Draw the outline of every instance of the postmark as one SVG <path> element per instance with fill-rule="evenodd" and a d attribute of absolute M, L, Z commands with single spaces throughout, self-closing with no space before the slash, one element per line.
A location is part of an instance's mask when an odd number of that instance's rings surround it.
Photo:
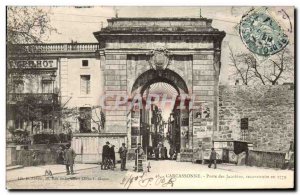
<path fill-rule="evenodd" d="M 243 42 L 248 49 L 252 52 L 260 56 L 269 56 L 277 53 L 286 47 L 289 42 L 288 37 L 283 30 L 276 20 L 265 10 L 261 9 L 255 10 L 250 11 L 242 17 L 239 27 L 239 33 Z"/>

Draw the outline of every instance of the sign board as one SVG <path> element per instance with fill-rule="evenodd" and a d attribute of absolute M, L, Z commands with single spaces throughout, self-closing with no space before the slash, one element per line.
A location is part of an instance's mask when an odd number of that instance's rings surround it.
<path fill-rule="evenodd" d="M 205 135 L 206 133 L 206 127 L 204 126 L 193 126 L 193 131 L 194 135 L 201 136 Z"/>
<path fill-rule="evenodd" d="M 187 138 L 188 136 L 188 127 L 181 127 L 181 137 L 183 138 Z"/>
<path fill-rule="evenodd" d="M 248 128 L 248 118 L 242 118 L 241 121 L 241 129 L 243 130 L 247 130 Z"/>
<path fill-rule="evenodd" d="M 134 127 L 140 127 L 140 119 L 138 118 L 132 118 L 131 121 L 131 126 Z"/>
<path fill-rule="evenodd" d="M 138 140 L 138 136 L 131 136 L 131 147 L 133 148 L 137 148 Z"/>
<path fill-rule="evenodd" d="M 195 122 L 199 122 L 203 120 L 204 119 L 211 119 L 213 115 L 212 110 L 213 112 L 213 103 L 209 102 L 200 102 L 202 103 L 198 106 L 201 107 L 197 110 L 194 110 L 193 113 L 193 121 Z"/>
<path fill-rule="evenodd" d="M 51 60 L 10 60 L 8 64 L 10 69 L 57 69 L 57 60 L 53 60 L 53 59 Z"/>

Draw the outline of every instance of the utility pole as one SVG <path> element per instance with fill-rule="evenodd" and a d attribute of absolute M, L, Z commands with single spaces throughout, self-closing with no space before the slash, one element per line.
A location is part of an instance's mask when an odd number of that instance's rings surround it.
<path fill-rule="evenodd" d="M 115 18 L 118 18 L 118 13 L 119 9 L 118 9 L 115 7 L 114 6 Z"/>
<path fill-rule="evenodd" d="M 204 18 L 202 17 L 201 8 L 200 9 L 199 12 L 200 10 L 199 14 L 200 18 Z"/>

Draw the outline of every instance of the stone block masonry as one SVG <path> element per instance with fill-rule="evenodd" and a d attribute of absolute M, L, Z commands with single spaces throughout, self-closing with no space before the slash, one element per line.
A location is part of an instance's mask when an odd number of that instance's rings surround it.
<path fill-rule="evenodd" d="M 269 151 L 288 151 L 291 141 L 294 141 L 294 89 L 287 85 L 278 85 L 276 86 L 219 86 L 219 104 L 218 108 L 219 116 L 219 125 L 218 132 L 215 133 L 214 139 L 225 140 L 231 139 L 238 140 L 242 138 L 240 125 L 241 121 L 241 118 L 248 118 L 249 122 L 248 133 L 246 133 L 246 139 L 254 144 L 254 149 Z"/>

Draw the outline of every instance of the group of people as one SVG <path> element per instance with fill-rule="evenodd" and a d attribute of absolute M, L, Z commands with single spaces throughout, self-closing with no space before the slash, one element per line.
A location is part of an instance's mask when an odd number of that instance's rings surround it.
<path fill-rule="evenodd" d="M 111 169 L 112 171 L 115 167 L 116 169 L 115 162 L 115 149 L 114 151 L 115 146 L 113 145 L 109 145 L 111 144 L 107 141 L 105 145 L 103 146 L 102 151 L 102 158 L 101 169 L 108 170 L 106 169 Z M 121 164 L 121 171 L 126 171 L 126 163 L 127 153 L 128 151 L 126 146 L 125 143 L 122 143 L 122 145 L 119 149 L 118 152 L 120 156 Z M 140 143 L 139 143 L 137 148 L 135 151 L 136 156 L 135 161 L 135 170 L 137 170 L 137 159 L 142 157 L 145 154 L 143 149 L 142 148 Z"/>
<path fill-rule="evenodd" d="M 158 143 L 157 147 L 148 147 L 148 156 L 152 157 L 154 155 L 155 160 L 162 159 L 162 160 L 167 159 L 176 160 L 177 154 L 175 147 L 171 147 L 169 150 L 169 157 L 168 155 L 168 151 L 167 147 L 166 147 L 162 144 L 163 145 L 159 144 Z"/>
<path fill-rule="evenodd" d="M 67 175 L 73 175 L 74 173 L 74 164 L 76 155 L 75 151 L 71 148 L 71 144 L 67 144 L 65 148 L 61 146 L 58 151 L 57 163 L 59 164 L 63 164 L 67 167 L 66 168 Z M 116 168 L 115 155 L 114 145 L 109 145 L 111 144 L 107 141 L 105 145 L 103 146 L 102 151 L 102 158 L 101 169 L 107 170 L 108 169 L 112 169 Z M 120 147 L 118 152 L 120 156 L 121 162 L 121 171 L 127 171 L 126 167 L 127 149 L 125 143 L 122 143 L 122 146 Z M 216 152 L 213 147 L 211 149 L 210 158 L 208 167 L 211 168 L 211 165 L 214 164 L 214 168 L 216 168 L 217 160 L 217 156 Z M 135 166 L 137 169 L 137 158 L 140 158 L 144 153 L 140 143 L 138 146 L 136 150 L 135 151 L 136 155 Z M 156 159 L 159 157 L 158 152 L 162 152 L 166 155 L 167 151 L 166 149 L 165 151 L 163 146 L 159 151 L 158 147 L 154 149 Z"/>
<path fill-rule="evenodd" d="M 115 167 L 116 169 L 115 152 L 115 145 L 112 145 L 107 141 L 105 145 L 103 146 L 102 151 L 102 158 L 101 169 L 108 170 L 106 169 L 111 169 L 112 171 Z M 118 153 L 120 154 L 121 164 L 121 171 L 127 170 L 126 167 L 126 163 L 127 149 L 125 143 L 122 143 L 122 145 L 119 149 Z"/>

